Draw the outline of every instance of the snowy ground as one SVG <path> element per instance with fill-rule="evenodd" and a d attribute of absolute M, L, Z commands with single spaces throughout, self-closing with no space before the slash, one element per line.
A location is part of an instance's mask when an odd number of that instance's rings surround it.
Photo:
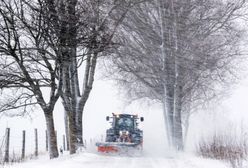
<path fill-rule="evenodd" d="M 92 153 L 88 153 L 84 152 L 86 153 L 77 154 L 73 156 L 64 155 L 57 159 L 49 160 L 47 156 L 43 156 L 38 159 L 12 165 L 6 165 L 3 167 L 10 168 L 56 168 L 54 167 L 61 168 L 228 168 L 227 164 L 214 160 L 210 160 L 196 157 L 191 155 L 180 155 L 163 157 L 144 155 L 138 157 L 120 156 L 109 156 L 98 154 Z"/>

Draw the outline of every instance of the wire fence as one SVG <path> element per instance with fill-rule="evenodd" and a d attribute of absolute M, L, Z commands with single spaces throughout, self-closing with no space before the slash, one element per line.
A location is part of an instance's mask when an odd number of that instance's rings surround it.
<path fill-rule="evenodd" d="M 3 165 L 7 163 L 20 162 L 38 157 L 38 155 L 45 154 L 49 153 L 48 152 L 49 145 L 48 140 L 48 135 L 46 130 L 43 130 L 39 132 L 38 129 L 34 129 L 34 131 L 29 130 L 27 133 L 24 129 L 23 131 L 18 130 L 11 130 L 10 128 L 6 128 L 6 130 L 4 134 L 0 138 L 0 165 Z M 103 141 L 104 137 L 103 135 L 97 137 L 91 138 L 86 141 L 86 138 L 84 141 L 84 149 L 88 151 L 95 152 L 96 150 L 96 145 L 95 147 L 96 142 L 100 142 Z M 58 149 L 62 155 L 64 151 L 68 151 L 69 149 L 66 136 L 63 134 L 57 135 L 57 130 L 56 132 L 56 136 L 58 144 Z"/>
<path fill-rule="evenodd" d="M 10 128 L 6 128 L 5 134 L 1 137 L 0 138 L 0 164 L 2 164 L 14 162 L 20 162 L 27 159 L 31 159 L 36 157 L 41 154 L 47 153 L 48 149 L 48 140 L 47 131 L 43 132 L 38 132 L 38 130 L 34 128 L 34 132 L 27 132 L 27 135 L 25 130 L 17 134 L 16 133 L 16 132 L 11 133 L 11 132 Z M 66 139 L 64 134 L 61 138 L 63 142 L 63 144 L 65 144 Z M 63 145 L 63 150 L 67 150 L 65 146 L 66 145 Z"/>

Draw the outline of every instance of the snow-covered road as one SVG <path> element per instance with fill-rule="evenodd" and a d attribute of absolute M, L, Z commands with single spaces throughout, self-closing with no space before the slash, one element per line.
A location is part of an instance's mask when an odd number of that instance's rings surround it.
<path fill-rule="evenodd" d="M 5 166 L 11 168 L 227 168 L 227 165 L 218 161 L 199 158 L 189 155 L 183 155 L 171 157 L 163 157 L 141 156 L 137 157 L 119 156 L 109 156 L 101 155 L 90 153 L 83 153 L 72 156 L 63 156 L 57 159 L 51 160 L 50 161 L 47 157 L 43 157 L 39 159 L 35 160 L 28 161 L 24 163 L 17 164 Z"/>

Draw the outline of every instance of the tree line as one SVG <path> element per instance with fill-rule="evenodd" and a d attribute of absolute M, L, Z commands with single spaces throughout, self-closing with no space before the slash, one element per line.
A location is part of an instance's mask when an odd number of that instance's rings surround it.
<path fill-rule="evenodd" d="M 183 1 L 173 0 L 86 0 L 82 1 L 74 0 L 1 0 L 0 5 L 0 86 L 2 98 L 0 105 L 0 112 L 7 112 L 18 109 L 23 114 L 32 111 L 35 106 L 40 107 L 45 116 L 48 133 L 50 158 L 58 157 L 58 153 L 53 114 L 55 105 L 61 97 L 65 113 L 65 121 L 66 133 L 71 154 L 75 153 L 77 148 L 83 145 L 83 111 L 93 86 L 97 62 L 101 56 L 107 61 L 111 77 L 118 81 L 132 98 L 141 98 L 145 97 L 157 100 L 161 103 L 169 141 L 171 146 L 178 150 L 183 150 L 184 142 L 184 134 L 187 130 L 189 114 L 198 106 L 215 97 L 218 87 L 232 80 L 235 68 L 235 60 L 239 60 L 243 53 L 241 47 L 241 42 L 244 31 L 237 25 L 248 2 L 239 0 L 232 1 L 198 0 L 187 0 Z M 79 67 L 84 71 L 83 76 L 79 76 Z M 81 83 L 79 79 L 84 79 Z"/>

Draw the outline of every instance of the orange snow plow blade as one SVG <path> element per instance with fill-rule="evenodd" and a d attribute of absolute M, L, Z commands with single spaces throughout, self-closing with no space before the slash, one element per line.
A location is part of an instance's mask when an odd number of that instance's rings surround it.
<path fill-rule="evenodd" d="M 98 152 L 110 153 L 113 152 L 118 152 L 118 149 L 116 147 L 112 146 L 98 146 Z"/>
<path fill-rule="evenodd" d="M 113 153 L 118 152 L 118 146 L 114 143 L 103 142 L 101 143 L 96 143 L 97 148 L 98 152 L 107 153 Z"/>
<path fill-rule="evenodd" d="M 96 143 L 96 147 L 97 145 L 98 152 L 105 153 L 113 153 L 127 151 L 128 149 L 128 148 L 132 149 L 141 145 L 134 143 L 127 143 L 111 142 L 99 142 L 101 143 Z"/>

